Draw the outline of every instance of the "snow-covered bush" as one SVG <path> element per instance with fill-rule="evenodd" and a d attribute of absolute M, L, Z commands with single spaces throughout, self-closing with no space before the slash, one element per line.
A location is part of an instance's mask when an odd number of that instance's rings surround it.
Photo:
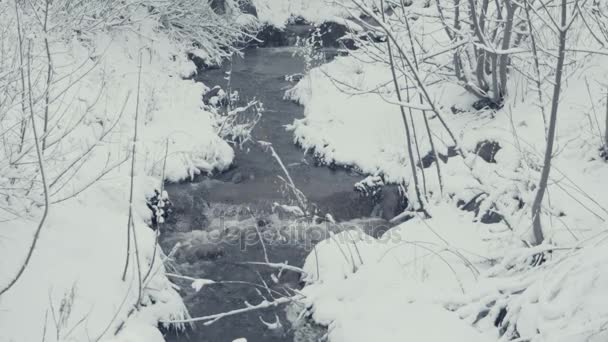
<path fill-rule="evenodd" d="M 147 64 L 155 58 L 167 65 L 174 59 L 182 68 L 181 74 L 187 75 L 193 72 L 192 65 L 184 59 L 184 49 L 192 51 L 194 43 L 209 61 L 216 61 L 234 52 L 233 45 L 256 29 L 255 20 L 233 8 L 228 17 L 215 14 L 206 1 L 71 1 L 41 1 L 14 4 L 3 2 L 0 6 L 2 17 L 2 52 L 0 86 L 3 101 L 0 107 L 3 146 L 0 165 L 4 171 L 0 182 L 8 182 L 13 190 L 4 200 L 12 202 L 3 206 L 20 212 L 29 208 L 31 199 L 41 205 L 41 198 L 35 198 L 42 188 L 37 178 L 39 167 L 35 166 L 36 154 L 35 143 L 37 139 L 47 167 L 48 188 L 55 200 L 63 199 L 58 191 L 82 169 L 89 159 L 118 134 L 125 134 L 129 130 L 123 130 L 130 108 L 137 98 L 145 102 L 150 98 L 144 121 L 150 121 L 164 96 L 145 86 L 146 79 L 152 79 L 156 75 L 144 75 L 144 85 L 137 94 L 110 87 L 116 73 L 134 66 L 131 76 L 136 76 L 138 63 Z M 119 51 L 113 41 L 119 38 L 138 40 L 138 35 L 164 33 L 163 42 L 150 38 L 149 43 L 143 44 L 138 42 L 129 49 Z M 128 151 L 112 151 L 103 165 L 96 166 L 99 176 L 109 172 L 126 160 Z M 108 57 L 125 52 L 136 63 L 126 64 L 119 60 L 109 62 Z M 192 160 L 189 165 L 209 171 L 217 165 L 205 165 Z M 32 115 L 38 129 L 38 139 L 34 138 L 31 120 Z M 162 50 L 168 44 L 175 44 L 174 51 Z M 231 161 L 218 161 L 220 169 Z M 106 102 L 113 99 L 111 108 Z M 150 73 L 143 64 L 144 73 Z M 21 192 L 20 199 L 14 199 Z"/>
<path fill-rule="evenodd" d="M 219 63 L 224 58 L 229 57 L 238 52 L 238 48 L 255 38 L 259 25 L 257 19 L 252 15 L 241 12 L 238 0 L 228 0 L 224 2 L 225 14 L 219 14 L 212 10 L 211 1 L 191 0 L 147 0 L 152 9 L 151 13 L 159 16 L 159 21 L 170 36 L 179 41 L 191 42 L 194 46 L 193 53 L 207 61 Z"/>

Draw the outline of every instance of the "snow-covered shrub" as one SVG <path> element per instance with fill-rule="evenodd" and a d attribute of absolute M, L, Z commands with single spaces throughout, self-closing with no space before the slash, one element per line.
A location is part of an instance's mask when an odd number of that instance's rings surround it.
<path fill-rule="evenodd" d="M 161 101 L 168 98 L 145 84 L 157 75 L 143 75 L 143 85 L 137 94 L 110 87 L 117 75 L 131 67 L 130 81 L 137 83 L 137 63 L 143 64 L 144 73 L 150 73 L 145 66 L 156 58 L 167 66 L 175 60 L 184 76 L 193 72 L 192 65 L 184 59 L 184 50 L 192 50 L 194 43 L 207 60 L 216 62 L 235 51 L 232 46 L 254 32 L 257 26 L 255 18 L 241 13 L 233 1 L 226 2 L 231 10 L 225 15 L 215 14 L 207 1 L 120 1 L 114 0 L 92 1 L 40 1 L 12 4 L 6 2 L 0 3 L 2 42 L 2 57 L 0 63 L 0 123 L 4 129 L 0 133 L 4 147 L 0 152 L 0 166 L 4 171 L 0 183 L 7 182 L 13 190 L 2 199 L 7 217 L 14 217 L 15 212 L 29 211 L 34 203 L 37 207 L 43 203 L 38 194 L 43 190 L 38 177 L 39 167 L 35 166 L 36 152 L 31 117 L 35 119 L 39 143 L 47 168 L 48 186 L 52 200 L 66 200 L 66 196 L 59 196 L 60 190 L 101 154 L 106 156 L 105 161 L 95 167 L 99 177 L 120 166 L 128 157 L 129 150 L 107 151 L 107 142 L 116 140 L 117 133 L 124 139 L 129 130 L 124 126 L 137 98 L 148 105 L 139 109 L 146 114 L 142 122 L 154 119 L 154 111 L 162 107 Z M 190 170 L 188 174 L 198 173 L 193 167 L 209 171 L 216 167 L 223 168 L 231 161 L 209 155 L 203 159 L 218 161 L 209 164 L 189 158 L 185 161 Z M 114 43 L 118 38 L 135 42 L 146 34 L 152 35 L 167 34 L 160 40 L 150 39 L 147 44 L 135 43 L 129 49 Z M 131 63 L 126 64 L 119 60 L 109 62 L 108 57 L 126 53 L 131 59 Z M 196 100 L 197 85 L 189 94 Z M 156 175 L 160 175 L 159 163 L 154 163 Z M 199 118 L 213 124 L 214 118 Z M 172 44 L 175 51 L 163 50 Z M 90 176 L 86 184 L 93 182 L 95 177 Z M 168 159 L 175 160 L 175 153 L 171 153 Z M 72 186 L 74 195 L 81 190 Z"/>
<path fill-rule="evenodd" d="M 192 52 L 197 56 L 209 61 L 218 63 L 224 58 L 229 57 L 238 52 L 239 47 L 254 39 L 259 27 L 258 21 L 253 15 L 244 13 L 240 9 L 238 0 L 228 0 L 224 2 L 225 14 L 219 14 L 212 10 L 211 1 L 191 0 L 147 0 L 152 9 L 151 13 L 158 16 L 163 29 L 167 31 L 171 37 L 179 41 L 191 42 L 193 46 Z"/>

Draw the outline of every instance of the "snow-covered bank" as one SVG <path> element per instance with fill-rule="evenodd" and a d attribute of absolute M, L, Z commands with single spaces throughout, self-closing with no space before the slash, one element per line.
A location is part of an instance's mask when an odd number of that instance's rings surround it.
<path fill-rule="evenodd" d="M 293 1 L 271 0 L 252 0 L 257 12 L 258 19 L 262 23 L 274 26 L 278 28 L 284 28 L 291 18 L 298 16 L 312 23 L 321 23 L 325 21 L 331 21 L 335 18 L 347 15 L 347 12 L 342 9 L 337 5 L 333 5 L 324 0 L 299 0 Z"/>
<path fill-rule="evenodd" d="M 543 246 L 533 249 L 512 247 L 495 230 L 501 225 L 472 223 L 473 215 L 461 211 L 450 205 L 435 206 L 434 218 L 423 220 L 417 218 L 387 231 L 379 241 L 356 230 L 341 233 L 319 243 L 306 259 L 307 286 L 303 289 L 313 320 L 328 327 L 329 341 L 393 341 L 414 340 L 434 342 L 467 341 L 510 341 L 516 334 L 521 340 L 538 342 L 573 341 L 604 341 L 608 336 L 605 326 L 607 313 L 605 289 L 608 273 L 605 269 L 606 257 L 606 232 L 582 242 L 572 249 Z M 553 250 L 547 260 L 539 261 L 536 252 Z"/>
<path fill-rule="evenodd" d="M 403 224 L 386 232 L 379 241 L 357 231 L 342 232 L 318 244 L 315 252 L 309 255 L 305 263 L 309 285 L 303 289 L 308 298 L 313 318 L 318 322 L 329 326 L 329 341 L 402 341 L 407 340 L 430 341 L 493 341 L 493 334 L 482 334 L 461 319 L 456 313 L 445 310 L 449 305 L 462 299 L 464 292 L 473 289 L 484 261 L 500 254 L 500 242 L 494 238 L 485 241 L 475 238 L 480 234 L 488 234 L 491 226 L 480 224 L 470 224 L 471 214 L 460 212 L 445 205 L 437 209 L 437 219 L 423 221 L 416 219 Z"/>
<path fill-rule="evenodd" d="M 545 123 L 534 96 L 521 90 L 526 81 L 522 75 L 514 74 L 509 84 L 512 90 L 503 107 L 497 110 L 487 109 L 477 110 L 473 107 L 477 99 L 458 84 L 435 73 L 421 68 L 423 78 L 428 79 L 428 89 L 461 147 L 467 154 L 467 159 L 453 157 L 440 162 L 444 189 L 442 195 L 430 143 L 421 112 L 414 103 L 411 117 L 406 108 L 406 116 L 415 128 L 414 161 L 421 157 L 424 165 L 424 181 L 420 180 L 422 172 L 418 166 L 418 178 L 426 189 L 431 207 L 436 200 L 466 203 L 481 193 L 479 219 L 488 211 L 495 211 L 506 217 L 517 238 L 525 240 L 530 232 L 529 206 L 534 198 L 534 187 L 539 177 L 545 138 Z M 293 123 L 294 141 L 307 150 L 313 151 L 324 163 L 353 166 L 368 174 L 384 176 L 385 181 L 413 185 L 403 121 L 391 80 L 390 68 L 383 62 L 376 61 L 362 49 L 311 70 L 294 88 L 286 92 L 286 97 L 305 106 L 305 118 Z M 562 95 L 558 133 L 558 150 L 553 159 L 555 168 L 549 190 L 552 199 L 545 209 L 546 220 L 555 219 L 547 233 L 553 243 L 571 243 L 593 234 L 608 216 L 608 196 L 603 185 L 608 166 L 599 153 L 603 135 L 597 122 L 598 112 L 604 105 L 599 86 L 588 90 L 586 84 L 601 82 L 607 71 L 600 66 L 606 63 L 606 55 L 585 58 L 585 66 L 574 70 Z M 435 146 L 440 157 L 450 155 L 449 147 L 454 145 L 449 134 L 435 115 L 424 105 L 417 105 L 426 111 Z M 416 32 L 431 31 L 441 33 L 436 27 L 437 23 L 421 17 L 412 29 Z M 385 44 L 376 44 L 377 53 L 385 53 Z M 414 198 L 413 186 L 408 186 L 409 197 Z M 432 49 L 434 40 L 428 38 L 428 50 Z M 569 231 L 575 226 L 576 233 Z M 491 147 L 485 150 L 484 143 Z"/>
<path fill-rule="evenodd" d="M 251 0 L 256 9 L 258 18 L 261 23 L 273 26 L 277 28 L 282 28 L 293 19 L 298 17 L 318 26 L 325 22 L 330 22 L 345 23 L 345 18 L 348 18 L 359 13 L 355 6 L 344 0 L 291 0 L 287 1 L 281 0 Z"/>
<path fill-rule="evenodd" d="M 0 60 L 0 119 L 3 143 L 0 182 L 2 190 L 0 228 L 0 285 L 2 289 L 14 278 L 26 257 L 46 205 L 48 211 L 30 261 L 21 277 L 0 299 L 0 341 L 164 341 L 156 326 L 160 320 L 184 319 L 187 313 L 180 297 L 165 276 L 162 252 L 155 245 L 155 233 L 148 227 L 152 213 L 145 204 L 155 188 L 160 190 L 163 174 L 167 180 L 178 181 L 199 173 L 225 169 L 231 164 L 234 154 L 230 146 L 217 135 L 219 117 L 203 107 L 202 96 L 207 87 L 184 78 L 195 72 L 195 65 L 185 58 L 189 40 L 170 24 L 171 17 L 163 17 L 138 3 L 82 2 L 72 7 L 55 2 L 45 8 L 34 1 L 32 7 L 0 2 L 2 53 Z M 133 198 L 133 226 L 130 261 L 124 282 L 122 278 L 126 255 L 130 191 Z M 222 55 L 212 45 L 199 49 L 198 54 L 212 60 Z M 47 13 L 50 30 L 46 32 L 41 20 Z M 37 140 L 31 127 L 30 111 L 38 131 Z M 37 162 L 36 145 L 42 149 L 42 158 Z M 20 138 L 19 123 L 24 123 L 24 136 Z M 154 4 L 159 12 L 164 4 L 159 2 Z M 43 195 L 46 191 L 49 197 L 47 206 Z M 138 298 L 142 308 L 134 310 Z M 134 245 L 137 240 L 137 258 Z"/>
<path fill-rule="evenodd" d="M 401 115 L 385 43 L 358 42 L 360 49 L 311 71 L 285 96 L 305 106 L 305 118 L 293 123 L 294 141 L 326 163 L 347 165 L 407 186 L 412 211 L 418 208 L 410 159 L 417 165 L 416 172 L 424 204 L 432 218 L 407 222 L 386 233 L 403 232 L 398 243 L 370 241 L 337 249 L 332 240 L 318 245 L 318 251 L 309 255 L 307 271 L 321 273 L 321 282 L 312 282 L 305 290 L 310 296 L 314 319 L 329 325 L 331 341 L 369 340 L 375 335 L 390 340 L 457 341 L 461 340 L 574 341 L 601 341 L 606 339 L 606 316 L 604 288 L 605 231 L 608 218 L 607 163 L 600 155 L 604 133 L 606 57 L 589 33 L 582 22 L 576 21 L 568 43 L 580 50 L 568 51 L 567 75 L 560 94 L 556 140 L 550 177 L 541 213 L 545 243 L 532 249 L 532 205 L 541 179 L 555 73 L 553 55 L 543 56 L 540 87 L 534 81 L 530 41 L 521 40 L 521 54 L 512 57 L 504 103 L 479 102 L 463 81 L 453 76 L 454 53 L 469 53 L 467 38 L 459 42 L 468 48 L 459 49 L 448 39 L 435 5 L 414 1 L 412 6 L 387 15 L 393 35 L 411 64 L 414 54 L 421 66 L 415 68 L 430 97 L 425 99 L 406 62 L 397 56 L 395 65 L 405 116 Z M 464 259 L 450 252 L 464 240 L 477 247 L 492 243 L 488 254 L 477 248 Z M 429 141 L 431 136 L 440 155 L 450 155 L 450 147 L 458 146 L 465 152 L 440 161 L 441 184 Z M 545 46 L 558 44 L 539 18 L 534 24 L 543 35 Z M 412 159 L 408 153 L 404 120 L 412 133 Z M 352 261 L 358 262 L 358 253 L 372 260 L 353 270 Z M 454 281 L 449 276 L 463 279 L 464 296 Z M 453 134 L 453 139 L 439 119 L 437 111 Z M 426 230 L 429 236 L 420 236 L 409 231 Z M 411 280 L 416 266 L 421 277 Z M 482 225 L 481 221 L 502 221 L 496 224 Z M 480 273 L 471 278 L 473 265 Z M 472 79 L 474 70 L 464 70 Z M 428 118 L 429 130 L 425 126 L 424 115 Z M 412 253 L 405 259 L 398 253 Z M 463 210 L 477 211 L 475 216 Z"/>

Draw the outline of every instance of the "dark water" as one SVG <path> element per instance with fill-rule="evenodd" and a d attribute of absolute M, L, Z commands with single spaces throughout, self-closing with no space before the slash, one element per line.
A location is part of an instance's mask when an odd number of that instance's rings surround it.
<path fill-rule="evenodd" d="M 191 183 L 168 184 L 167 188 L 176 209 L 161 238 L 161 244 L 166 254 L 178 243 L 182 246 L 169 265 L 170 271 L 196 278 L 205 278 L 217 281 L 240 281 L 259 285 L 226 283 L 206 286 L 199 292 L 192 290 L 190 281 L 174 279 L 193 318 L 246 307 L 245 303 L 258 304 L 262 299 L 294 294 L 292 290 L 300 287 L 300 275 L 295 272 L 273 270 L 260 266 L 245 265 L 241 262 L 265 260 L 264 245 L 270 262 L 287 262 L 291 265 L 302 266 L 311 244 L 319 240 L 321 236 L 305 235 L 302 240 L 289 238 L 295 232 L 310 231 L 304 224 L 295 225 L 293 216 L 273 211 L 271 204 L 275 202 L 286 203 L 277 175 L 284 175 L 275 159 L 258 145 L 248 143 L 243 150 L 236 150 L 235 167 L 225 173 Z M 305 64 L 302 58 L 293 55 L 294 49 L 287 48 L 247 49 L 244 59 L 235 58 L 232 65 L 225 65 L 222 69 L 206 71 L 196 78 L 209 86 L 226 85 L 225 70 L 232 69 L 232 89 L 238 90 L 242 100 L 256 98 L 263 102 L 266 110 L 262 119 L 253 131 L 255 139 L 271 142 L 287 167 L 296 185 L 310 201 L 316 203 L 322 213 L 331 213 L 335 218 L 359 226 L 383 223 L 374 220 L 352 221 L 353 218 L 369 216 L 372 209 L 369 203 L 353 191 L 353 184 L 364 177 L 348 170 L 314 166 L 314 160 L 293 144 L 293 135 L 283 127 L 303 115 L 303 107 L 283 99 L 283 93 L 294 84 L 285 80 L 285 75 L 304 72 Z M 317 341 L 325 331 L 303 319 L 293 326 L 287 316 L 295 317 L 304 308 L 291 306 L 247 313 L 222 319 L 211 325 L 197 324 L 195 329 L 180 333 L 167 332 L 166 340 L 170 342 L 232 341 L 238 338 L 246 338 L 250 341 Z M 258 231 L 262 234 L 281 232 L 282 240 L 269 238 L 266 244 L 259 243 Z M 277 316 L 283 327 L 279 329 L 269 329 L 261 322 L 275 322 Z M 321 224 L 313 228 L 319 230 L 328 228 Z M 331 230 L 342 229 L 332 225 Z M 264 283 L 271 289 L 270 294 Z"/>
<path fill-rule="evenodd" d="M 232 68 L 232 89 L 239 91 L 242 100 L 258 99 L 264 104 L 265 110 L 263 118 L 253 130 L 254 139 L 270 142 L 289 171 L 297 187 L 312 201 L 322 206 L 323 211 L 333 213 L 339 220 L 358 216 L 360 212 L 350 212 L 348 206 L 337 206 L 336 196 L 354 197 L 353 183 L 362 179 L 361 175 L 342 169 L 331 169 L 324 167 L 314 167 L 315 160 L 293 144 L 293 134 L 285 129 L 285 125 L 292 124 L 295 119 L 303 117 L 303 107 L 292 102 L 283 100 L 284 91 L 295 84 L 285 80 L 285 76 L 304 72 L 305 62 L 303 58 L 294 54 L 295 48 L 263 48 L 246 50 L 244 59 L 236 57 L 231 65 L 227 64 L 223 69 L 206 71 L 196 78 L 209 86 L 220 85 L 224 87 L 227 82 L 224 78 L 226 70 Z M 248 144 L 246 150 L 236 150 L 235 168 L 215 178 L 229 183 L 209 183 L 217 191 L 211 191 L 213 197 L 208 200 L 235 203 L 247 203 L 265 201 L 275 201 L 281 199 L 279 175 L 284 176 L 281 168 L 271 154 L 258 145 Z M 235 185 L 230 182 L 236 175 L 243 180 Z M 352 202 L 358 201 L 353 197 Z"/>

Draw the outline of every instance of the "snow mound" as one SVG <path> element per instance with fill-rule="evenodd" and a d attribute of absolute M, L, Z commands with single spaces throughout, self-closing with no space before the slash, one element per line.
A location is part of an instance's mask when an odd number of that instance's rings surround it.
<path fill-rule="evenodd" d="M 494 242 L 481 238 L 488 227 L 468 223 L 471 216 L 444 205 L 438 219 L 414 219 L 391 229 L 377 240 L 358 231 L 350 231 L 337 234 L 317 244 L 306 260 L 304 268 L 309 275 L 308 284 L 303 290 L 312 309 L 313 320 L 329 326 L 329 341 L 368 341 L 372 340 L 391 341 L 416 340 L 433 342 L 438 341 L 493 341 L 492 333 L 482 334 L 449 309 L 451 304 L 469 292 L 496 246 Z"/>
<path fill-rule="evenodd" d="M 288 1 L 282 0 L 251 0 L 256 8 L 258 18 L 261 23 L 271 25 L 280 28 L 284 28 L 287 23 L 294 17 L 300 17 L 314 24 L 320 24 L 324 22 L 331 22 L 344 23 L 344 18 L 348 18 L 354 13 L 359 13 L 358 9 L 348 1 L 342 0 L 335 1 L 331 0 L 292 0 Z"/>
<path fill-rule="evenodd" d="M 510 251 L 501 263 L 488 270 L 475 292 L 470 297 L 467 304 L 458 309 L 459 315 L 483 330 L 498 330 L 504 335 L 503 339 L 520 338 L 534 342 L 597 341 L 605 341 L 608 337 L 605 318 L 608 314 L 608 299 L 604 290 L 608 284 L 608 273 L 605 268 L 608 258 L 606 252 L 605 233 L 572 247 L 558 247 L 547 245 L 542 245 L 532 249 L 518 249 Z M 484 315 L 478 316 L 481 311 Z"/>

